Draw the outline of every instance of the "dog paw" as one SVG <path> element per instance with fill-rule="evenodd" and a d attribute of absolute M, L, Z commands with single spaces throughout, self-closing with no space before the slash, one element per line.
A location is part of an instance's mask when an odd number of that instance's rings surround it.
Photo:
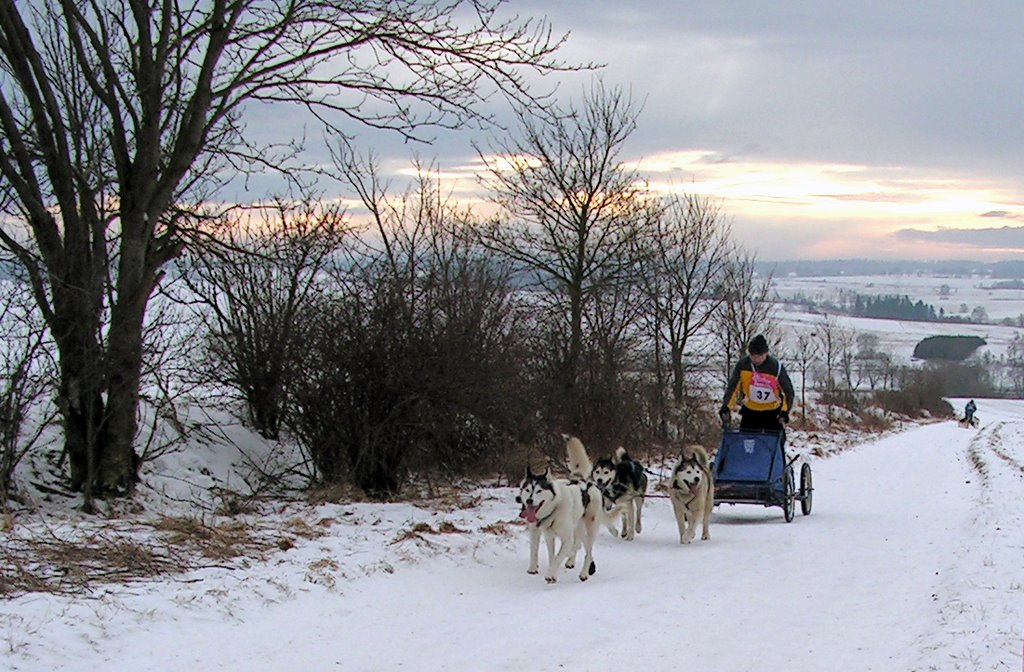
<path fill-rule="evenodd" d="M 705 533 L 707 534 L 702 535 L 702 540 L 706 541 L 711 539 L 711 538 L 710 534 L 709 534 Z"/>
<path fill-rule="evenodd" d="M 573 560 L 569 560 L 565 562 L 565 567 L 569 569 L 573 569 L 575 566 L 575 561 Z"/>
<path fill-rule="evenodd" d="M 579 576 L 579 580 L 582 582 L 583 581 L 587 581 L 589 577 L 589 575 L 585 573 L 584 573 Z"/>
<path fill-rule="evenodd" d="M 539 570 L 537 569 L 532 569 L 532 568 L 527 570 L 527 573 L 531 575 L 535 575 L 539 573 Z"/>
<path fill-rule="evenodd" d="M 555 577 L 545 577 L 545 581 L 550 584 L 553 584 L 557 582 L 557 578 Z"/>

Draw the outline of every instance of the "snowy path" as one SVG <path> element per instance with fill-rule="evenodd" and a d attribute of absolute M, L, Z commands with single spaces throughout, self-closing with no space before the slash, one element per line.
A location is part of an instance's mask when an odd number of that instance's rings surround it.
<path fill-rule="evenodd" d="M 834 670 L 904 672 L 911 670 L 1021 670 L 1021 630 L 1024 620 L 1024 402 L 984 402 L 981 431 L 962 430 L 950 422 L 916 428 L 813 463 L 816 493 L 813 514 L 786 525 L 780 509 L 723 505 L 715 511 L 710 542 L 679 546 L 669 503 L 661 498 L 647 502 L 643 533 L 631 544 L 602 533 L 595 552 L 599 572 L 584 584 L 567 571 L 553 587 L 526 573 L 527 541 L 520 529 L 510 542 L 483 541 L 467 551 L 438 556 L 348 581 L 332 590 L 295 580 L 291 564 L 259 569 L 252 583 L 267 586 L 278 571 L 282 594 L 239 598 L 246 581 L 237 581 L 219 609 L 188 607 L 182 598 L 153 593 L 129 598 L 117 616 L 103 613 L 101 631 L 58 619 L 57 630 L 38 629 L 32 636 L 66 651 L 43 655 L 37 646 L 24 646 L 10 658 L 15 670 L 53 669 L 244 670 L 444 671 L 663 670 L 694 668 L 724 672 L 755 670 Z M 509 520 L 516 513 L 510 497 L 486 514 Z M 338 558 L 353 552 L 343 537 L 334 538 Z"/>

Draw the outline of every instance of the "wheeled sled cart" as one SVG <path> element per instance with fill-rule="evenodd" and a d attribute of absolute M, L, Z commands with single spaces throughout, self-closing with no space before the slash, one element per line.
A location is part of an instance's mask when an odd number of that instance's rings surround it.
<path fill-rule="evenodd" d="M 727 428 L 723 430 L 722 441 L 714 460 L 713 471 L 715 482 L 715 504 L 758 504 L 768 507 L 782 507 L 786 523 L 793 521 L 797 500 L 804 515 L 810 515 L 813 501 L 813 487 L 811 466 L 805 462 L 801 465 L 798 489 L 794 474 L 794 463 L 797 457 L 787 461 L 784 452 L 782 432 L 766 430 L 746 430 Z"/>

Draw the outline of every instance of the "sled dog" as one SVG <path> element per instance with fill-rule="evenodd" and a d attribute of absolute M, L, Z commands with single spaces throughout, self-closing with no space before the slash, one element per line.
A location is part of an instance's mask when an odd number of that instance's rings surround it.
<path fill-rule="evenodd" d="M 709 523 L 714 504 L 714 485 L 708 455 L 703 446 L 692 444 L 685 447 L 679 460 L 673 470 L 669 485 L 669 493 L 677 523 L 681 544 L 688 544 L 694 539 L 698 518 L 702 518 L 702 540 L 710 540 Z"/>
<path fill-rule="evenodd" d="M 588 454 L 580 439 L 574 436 L 563 434 L 563 437 L 566 442 L 565 446 L 567 466 L 573 478 L 584 480 L 590 479 L 593 470 L 593 466 Z"/>
<path fill-rule="evenodd" d="M 969 420 L 965 417 L 959 419 L 958 423 L 960 427 L 966 428 L 970 427 L 977 428 L 979 423 L 977 415 L 975 415 Z"/>
<path fill-rule="evenodd" d="M 642 464 L 632 459 L 623 447 L 619 447 L 612 458 L 602 458 L 594 465 L 591 478 L 604 494 L 606 509 L 621 509 L 622 527 L 621 537 L 628 540 L 633 540 L 636 534 L 642 531 L 641 514 L 648 481 Z"/>
<path fill-rule="evenodd" d="M 598 486 L 602 508 L 599 514 L 600 522 L 606 526 L 612 536 L 619 536 L 614 523 L 615 505 L 604 497 L 605 490 L 601 483 L 594 481 L 594 467 L 586 450 L 581 441 L 576 437 L 565 434 L 561 434 L 566 443 L 566 463 L 571 475 L 570 479 L 587 480 Z"/>
<path fill-rule="evenodd" d="M 579 575 L 580 581 L 585 581 L 597 571 L 593 555 L 593 547 L 599 526 L 605 518 L 603 498 L 598 487 L 588 480 L 591 463 L 581 442 L 576 437 L 567 437 L 566 450 L 572 478 L 568 479 L 551 479 L 549 468 L 536 475 L 528 466 L 516 500 L 522 507 L 518 517 L 526 519 L 530 532 L 530 557 L 527 572 L 533 574 L 539 573 L 539 546 L 542 535 L 547 548 L 548 564 L 544 577 L 548 583 L 555 583 L 560 566 L 564 563 L 567 568 L 574 568 L 579 548 L 584 548 L 585 556 Z"/>

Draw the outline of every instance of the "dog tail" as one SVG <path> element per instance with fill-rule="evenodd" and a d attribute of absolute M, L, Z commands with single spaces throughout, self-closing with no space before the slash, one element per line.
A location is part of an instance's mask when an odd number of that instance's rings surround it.
<path fill-rule="evenodd" d="M 567 463 L 570 471 L 573 475 L 583 479 L 589 478 L 593 468 L 592 463 L 581 441 L 575 436 L 562 435 L 566 437 L 566 449 Z"/>
<path fill-rule="evenodd" d="M 627 461 L 630 461 L 631 459 L 624 447 L 620 446 L 615 450 L 612 462 L 616 464 Z"/>

